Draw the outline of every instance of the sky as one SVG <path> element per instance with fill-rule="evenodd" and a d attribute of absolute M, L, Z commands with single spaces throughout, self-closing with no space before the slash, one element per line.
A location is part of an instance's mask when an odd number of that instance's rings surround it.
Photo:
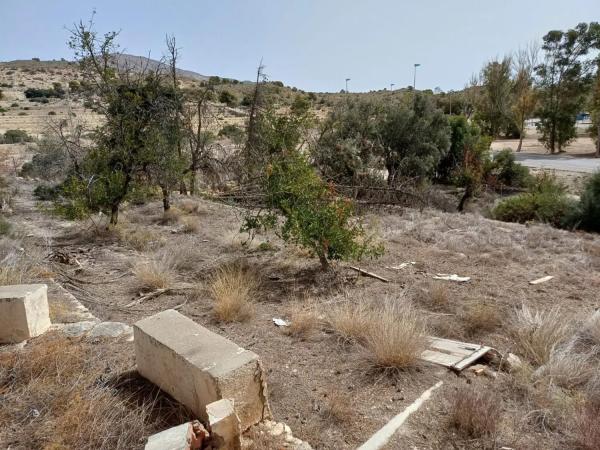
<path fill-rule="evenodd" d="M 361 92 L 389 88 L 392 82 L 396 88 L 412 85 L 414 64 L 419 63 L 416 80 L 417 89 L 462 89 L 473 73 L 477 73 L 486 61 L 506 54 L 542 37 L 548 30 L 573 28 L 578 22 L 600 21 L 600 0 L 436 0 L 362 0 L 169 0 L 0 0 L 0 61 L 38 57 L 42 59 L 72 59 L 73 54 L 66 44 L 71 26 L 80 19 L 88 20 L 95 9 L 95 28 L 100 32 L 120 30 L 119 43 L 126 53 L 160 58 L 164 51 L 165 34 L 174 34 L 181 54 L 180 68 L 206 74 L 252 81 L 261 57 L 268 77 L 308 91 L 336 92 L 345 87 L 345 79 L 350 77 L 349 90 Z"/>

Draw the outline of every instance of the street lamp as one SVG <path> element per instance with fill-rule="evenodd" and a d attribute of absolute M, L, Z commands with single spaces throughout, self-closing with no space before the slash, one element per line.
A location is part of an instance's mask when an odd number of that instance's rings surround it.
<path fill-rule="evenodd" d="M 416 90 L 416 75 L 417 67 L 418 67 L 422 64 L 418 63 L 415 63 L 414 66 L 414 73 L 413 86 L 413 90 Z"/>
<path fill-rule="evenodd" d="M 348 81 L 352 80 L 350 78 L 346 78 L 345 81 L 346 85 L 345 83 L 346 87 L 345 92 L 348 93 Z"/>
<path fill-rule="evenodd" d="M 393 88 L 395 84 L 394 83 L 390 83 L 390 91 L 393 91 Z"/>

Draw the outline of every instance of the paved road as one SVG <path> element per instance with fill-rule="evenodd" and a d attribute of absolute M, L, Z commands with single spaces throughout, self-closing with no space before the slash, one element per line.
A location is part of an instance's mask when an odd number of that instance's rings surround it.
<path fill-rule="evenodd" d="M 600 170 L 600 158 L 588 158 L 576 157 L 565 155 L 557 155 L 526 153 L 515 153 L 516 160 L 527 167 L 545 169 L 559 170 L 584 173 L 591 173 Z"/>

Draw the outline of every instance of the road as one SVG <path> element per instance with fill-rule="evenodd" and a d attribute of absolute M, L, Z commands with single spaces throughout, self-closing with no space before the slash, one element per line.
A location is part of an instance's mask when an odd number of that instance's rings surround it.
<path fill-rule="evenodd" d="M 600 158 L 589 158 L 575 157 L 567 155 L 556 155 L 533 153 L 514 153 L 517 161 L 523 165 L 531 168 L 559 170 L 566 171 L 584 173 L 591 173 L 600 170 Z"/>

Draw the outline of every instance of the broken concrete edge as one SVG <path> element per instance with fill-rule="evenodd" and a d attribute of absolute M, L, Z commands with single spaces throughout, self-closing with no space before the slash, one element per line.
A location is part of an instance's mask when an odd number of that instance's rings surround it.
<path fill-rule="evenodd" d="M 213 448 L 228 450 L 239 450 L 241 447 L 241 434 L 240 419 L 236 413 L 233 399 L 221 399 L 207 405 L 206 410 L 209 422 L 210 442 Z"/>
<path fill-rule="evenodd" d="M 203 445 L 210 435 L 199 421 L 191 421 L 162 431 L 158 433 L 151 435 L 148 439 L 144 449 L 147 450 L 199 450 L 203 448 Z"/>
<path fill-rule="evenodd" d="M 49 281 L 59 289 L 72 303 L 75 309 L 77 310 L 76 313 L 82 321 L 99 321 L 89 310 L 89 309 L 82 304 L 74 295 L 54 279 L 50 277 Z"/>
<path fill-rule="evenodd" d="M 0 286 L 0 344 L 15 344 L 43 334 L 51 325 L 47 295 L 47 284 L 21 284 Z"/>

